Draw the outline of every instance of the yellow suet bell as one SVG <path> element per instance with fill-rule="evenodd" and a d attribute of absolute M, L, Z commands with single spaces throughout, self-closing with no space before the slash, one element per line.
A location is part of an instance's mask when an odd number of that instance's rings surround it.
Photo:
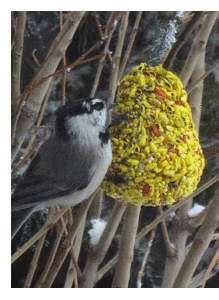
<path fill-rule="evenodd" d="M 110 134 L 112 138 L 112 143 L 113 161 L 109 169 L 108 174 L 115 175 L 122 175 L 124 179 L 127 179 L 127 183 L 116 184 L 110 181 L 104 180 L 102 186 L 108 195 L 118 200 L 138 204 L 150 206 L 167 205 L 174 203 L 177 199 L 189 195 L 196 189 L 203 171 L 205 164 L 203 153 L 200 145 L 198 135 L 193 122 L 191 109 L 187 101 L 187 94 L 179 78 L 171 72 L 166 70 L 160 65 L 153 67 L 148 67 L 146 63 L 141 63 L 139 67 L 134 68 L 128 75 L 124 77 L 118 90 L 116 113 L 121 114 L 127 112 L 128 120 L 110 128 Z"/>

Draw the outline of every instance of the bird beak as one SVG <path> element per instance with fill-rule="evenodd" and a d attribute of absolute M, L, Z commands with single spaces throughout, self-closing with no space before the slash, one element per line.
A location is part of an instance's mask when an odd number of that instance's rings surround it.
<path fill-rule="evenodd" d="M 114 108 L 116 105 L 117 107 L 117 103 L 111 103 L 107 104 L 107 109 L 110 110 Z"/>

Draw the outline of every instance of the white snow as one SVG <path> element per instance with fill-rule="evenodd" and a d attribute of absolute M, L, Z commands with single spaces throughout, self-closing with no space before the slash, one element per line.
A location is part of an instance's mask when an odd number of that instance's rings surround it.
<path fill-rule="evenodd" d="M 138 280 L 137 281 L 137 288 L 141 288 L 142 286 L 142 282 Z"/>
<path fill-rule="evenodd" d="M 198 204 L 194 204 L 194 205 L 188 212 L 188 216 L 191 217 L 195 217 L 202 212 L 205 208 L 204 206 Z"/>
<path fill-rule="evenodd" d="M 90 243 L 93 245 L 97 244 L 104 230 L 107 223 L 107 222 L 102 219 L 94 219 L 90 220 L 92 227 L 88 232 L 88 233 L 90 236 Z"/>

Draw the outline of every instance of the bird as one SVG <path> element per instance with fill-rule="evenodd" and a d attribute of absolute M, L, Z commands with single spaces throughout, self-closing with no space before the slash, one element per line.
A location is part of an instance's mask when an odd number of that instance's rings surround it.
<path fill-rule="evenodd" d="M 81 98 L 83 99 L 70 100 L 64 105 L 56 110 L 55 115 L 54 129 L 52 134 L 42 145 L 34 157 L 18 183 L 12 195 L 11 202 L 11 210 L 12 214 L 11 225 L 11 238 L 13 239 L 19 230 L 33 212 L 41 210 L 54 205 L 66 206 L 74 206 L 88 198 L 100 185 L 112 161 L 112 157 L 111 144 L 108 127 L 108 110 L 114 108 L 114 104 L 109 104 L 105 101 L 97 98 Z"/>

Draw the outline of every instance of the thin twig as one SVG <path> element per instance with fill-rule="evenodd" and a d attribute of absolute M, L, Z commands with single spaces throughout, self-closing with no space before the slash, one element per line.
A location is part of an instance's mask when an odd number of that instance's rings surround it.
<path fill-rule="evenodd" d="M 166 246 L 167 254 L 170 257 L 172 257 L 176 255 L 176 251 L 173 244 L 170 241 L 166 225 L 165 219 L 164 218 L 161 222 L 161 227 L 164 240 Z M 159 214 L 162 214 L 163 211 L 161 206 L 159 206 L 158 209 Z"/>
<path fill-rule="evenodd" d="M 62 83 L 62 99 L 61 101 L 62 105 L 65 105 L 65 100 L 66 84 L 66 73 L 65 69 L 66 65 L 66 56 L 64 53 L 63 58 L 63 68 Z M 62 29 L 63 25 L 63 13 L 64 12 L 60 11 L 60 30 Z"/>
<path fill-rule="evenodd" d="M 124 42 L 125 35 L 128 23 L 129 12 L 122 12 L 121 24 L 120 25 L 119 34 L 116 48 L 115 53 L 113 57 L 112 67 L 110 79 L 108 94 L 108 103 L 112 103 L 114 99 L 117 87 L 118 87 L 118 76 L 120 60 Z"/>
<path fill-rule="evenodd" d="M 142 11 L 141 11 L 139 12 L 138 12 L 133 28 L 130 38 L 129 43 L 128 45 L 125 53 L 119 70 L 118 78 L 118 82 L 120 81 L 122 76 L 127 62 L 133 45 L 138 29 L 139 24 L 141 19 L 142 13 Z"/>
<path fill-rule="evenodd" d="M 152 229 L 150 238 L 147 244 L 147 246 L 145 250 L 144 256 L 143 258 L 141 267 L 138 273 L 137 280 L 137 287 L 140 288 L 142 284 L 142 279 L 144 275 L 145 266 L 147 261 L 148 256 L 150 253 L 151 248 L 152 246 L 156 231 L 157 227 L 156 225 L 153 229 Z"/>
<path fill-rule="evenodd" d="M 219 239 L 216 243 L 216 247 L 218 248 L 208 268 L 207 269 L 207 270 L 204 277 L 203 282 L 201 286 L 201 288 L 204 288 L 211 272 L 214 266 L 219 258 Z"/>
<path fill-rule="evenodd" d="M 219 58 L 213 65 L 213 66 L 209 68 L 209 70 L 204 73 L 187 91 L 187 95 L 196 87 L 199 82 L 203 80 L 218 67 L 219 63 Z"/>
<path fill-rule="evenodd" d="M 21 67 L 22 61 L 23 47 L 24 33 L 26 21 L 26 12 L 24 11 L 18 11 L 17 14 L 17 22 L 15 34 L 14 38 L 14 42 L 12 60 L 12 76 L 11 87 L 12 85 L 11 94 L 12 98 L 17 98 L 20 94 L 20 83 Z"/>
<path fill-rule="evenodd" d="M 32 55 L 34 60 L 37 65 L 37 66 L 41 67 L 41 65 L 38 60 L 35 54 L 35 53 L 37 49 L 35 49 L 32 51 Z"/>
<path fill-rule="evenodd" d="M 117 26 L 118 22 L 115 22 L 114 20 L 112 27 L 111 25 L 111 29 L 108 35 L 108 28 L 110 25 L 110 23 L 109 22 L 106 28 L 104 33 L 104 37 L 102 37 L 102 39 L 106 37 L 107 35 L 107 38 L 103 52 L 103 55 L 99 61 L 98 67 L 94 82 L 91 93 L 90 92 L 90 97 L 94 97 L 95 93 L 99 83 L 100 78 L 102 71 L 106 58 L 106 56 L 109 52 L 109 45 L 111 41 L 112 37 L 113 34 Z"/>

